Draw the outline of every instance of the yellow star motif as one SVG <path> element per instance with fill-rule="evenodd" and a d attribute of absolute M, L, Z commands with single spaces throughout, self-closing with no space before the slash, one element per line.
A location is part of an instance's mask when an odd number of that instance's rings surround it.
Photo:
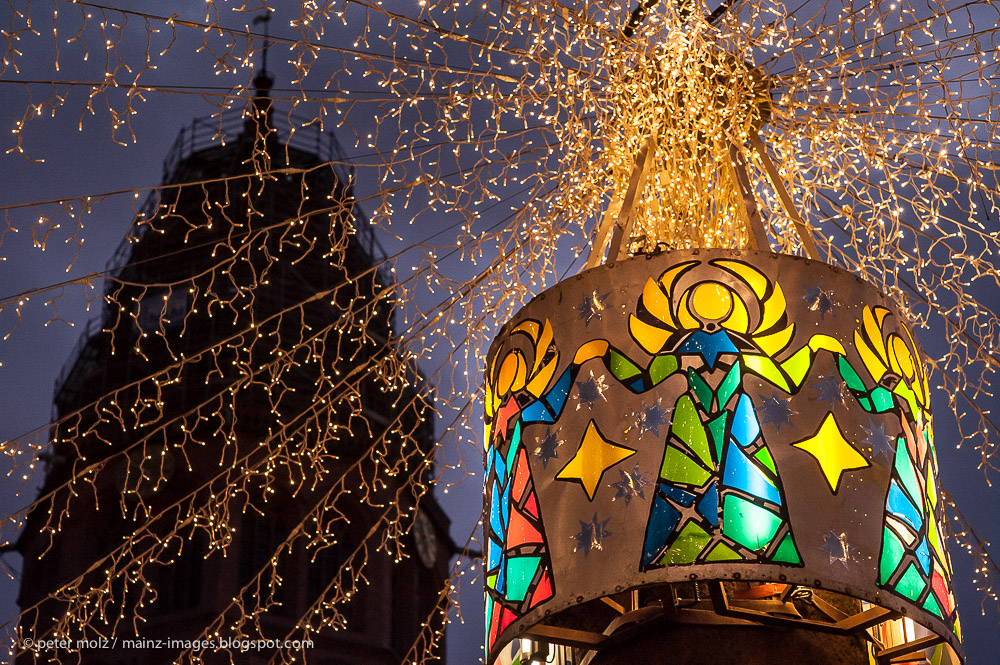
<path fill-rule="evenodd" d="M 848 470 L 869 467 L 871 463 L 845 439 L 832 413 L 828 413 L 816 434 L 811 438 L 792 444 L 813 456 L 818 462 L 832 492 L 837 493 L 843 473 Z"/>
<path fill-rule="evenodd" d="M 580 482 L 591 502 L 600 483 L 603 473 L 609 468 L 634 454 L 635 450 L 615 444 L 605 439 L 597 428 L 595 422 L 591 419 L 577 452 L 557 474 L 555 479 Z"/>

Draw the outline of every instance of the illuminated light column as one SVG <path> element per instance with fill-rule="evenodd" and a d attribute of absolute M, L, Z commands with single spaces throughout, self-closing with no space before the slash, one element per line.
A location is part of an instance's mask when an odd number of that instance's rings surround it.
<path fill-rule="evenodd" d="M 736 662 L 884 662 L 916 652 L 932 663 L 958 663 L 961 658 L 960 634 L 942 528 L 927 382 L 915 340 L 895 305 L 863 280 L 822 263 L 760 251 L 712 249 L 664 252 L 593 268 L 540 294 L 503 326 L 487 357 L 485 407 L 485 529 L 486 633 L 489 663 L 565 662 L 609 663 L 710 662 L 728 654 Z"/>

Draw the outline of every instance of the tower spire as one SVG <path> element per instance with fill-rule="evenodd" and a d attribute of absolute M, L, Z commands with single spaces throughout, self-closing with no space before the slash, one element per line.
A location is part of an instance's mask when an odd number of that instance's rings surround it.
<path fill-rule="evenodd" d="M 253 25 L 264 24 L 264 40 L 261 52 L 261 64 L 260 69 L 253 80 L 254 89 L 252 95 L 251 111 L 244 121 L 244 133 L 251 137 L 256 135 L 265 136 L 269 133 L 271 126 L 271 104 L 270 93 L 274 80 L 267 70 L 267 57 L 270 46 L 269 31 L 269 24 L 271 17 L 270 11 L 266 11 L 253 19 Z"/>
<path fill-rule="evenodd" d="M 267 72 L 267 58 L 269 49 L 271 44 L 269 37 L 269 23 L 271 19 L 271 15 L 270 11 L 266 11 L 261 15 L 254 18 L 253 25 L 264 24 L 264 44 L 262 50 L 261 68 L 254 79 L 254 84 L 257 97 L 268 97 L 270 89 L 273 84 L 273 77 Z"/>

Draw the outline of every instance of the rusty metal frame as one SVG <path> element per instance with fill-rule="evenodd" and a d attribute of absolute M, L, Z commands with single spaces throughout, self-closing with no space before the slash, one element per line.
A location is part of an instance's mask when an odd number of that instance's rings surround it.
<path fill-rule="evenodd" d="M 829 622 L 794 617 L 735 604 L 742 602 L 729 598 L 722 581 L 711 581 L 709 585 L 712 610 L 676 606 L 665 607 L 658 602 L 643 607 L 626 610 L 624 606 L 610 598 L 599 599 L 620 613 L 602 633 L 539 623 L 523 632 L 523 637 L 554 644 L 586 650 L 587 654 L 581 660 L 581 665 L 588 665 L 598 651 L 626 642 L 638 632 L 657 622 L 748 626 L 777 626 L 791 628 L 803 628 L 831 634 L 848 635 L 864 632 L 864 637 L 877 646 L 875 656 L 879 665 L 890 665 L 912 659 L 924 650 L 945 642 L 944 636 L 932 635 L 887 648 L 866 631 L 873 626 L 902 616 L 899 612 L 878 606 L 849 615 L 813 595 L 808 601 L 834 620 Z M 780 598 L 788 598 L 795 585 L 789 585 Z M 629 598 L 637 600 L 637 589 L 629 593 Z M 676 604 L 676 596 L 671 586 L 672 596 Z M 756 601 L 741 601 L 746 605 Z"/>

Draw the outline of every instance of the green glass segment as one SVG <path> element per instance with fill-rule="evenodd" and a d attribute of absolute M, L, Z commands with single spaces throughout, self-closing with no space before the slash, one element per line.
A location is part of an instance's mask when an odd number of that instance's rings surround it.
<path fill-rule="evenodd" d="M 849 388 L 855 391 L 861 392 L 866 390 L 863 382 L 857 373 L 844 356 L 838 356 L 838 368 L 841 376 Z"/>
<path fill-rule="evenodd" d="M 718 391 L 718 403 L 719 409 L 723 409 L 740 385 L 741 376 L 739 363 L 735 363 L 719 386 Z"/>
<path fill-rule="evenodd" d="M 496 589 L 497 574 L 495 573 L 490 575 L 486 577 L 487 586 L 492 589 Z"/>
<path fill-rule="evenodd" d="M 770 453 L 766 447 L 762 447 L 758 452 L 754 454 L 754 458 L 756 459 L 769 469 L 777 477 L 776 466 Z"/>
<path fill-rule="evenodd" d="M 724 543 L 720 541 L 711 551 L 706 558 L 706 561 L 719 561 L 742 560 L 742 556 L 740 554 Z"/>
<path fill-rule="evenodd" d="M 771 358 L 759 355 L 745 354 L 743 360 L 747 368 L 787 392 L 791 392 L 791 387 L 785 377 Z"/>
<path fill-rule="evenodd" d="M 893 408 L 893 404 L 892 393 L 880 386 L 874 389 L 871 393 L 871 399 L 877 413 L 885 412 Z"/>
<path fill-rule="evenodd" d="M 725 496 L 723 510 L 723 533 L 737 542 L 752 550 L 759 550 L 767 546 L 773 538 L 781 524 L 782 520 L 778 515 L 764 508 L 758 506 L 738 496 L 732 494 Z"/>
<path fill-rule="evenodd" d="M 688 371 L 688 383 L 703 411 L 708 412 L 712 412 L 712 402 L 714 394 L 712 390 L 704 380 L 694 370 L 689 368 Z"/>
<path fill-rule="evenodd" d="M 918 477 L 910 459 L 905 440 L 901 435 L 897 441 L 897 448 L 894 463 L 895 469 L 904 487 L 914 504 L 920 508 L 924 507 L 919 487 Z"/>
<path fill-rule="evenodd" d="M 713 466 L 705 427 L 698 414 L 694 402 L 689 395 L 685 394 L 678 399 L 674 412 L 673 419 L 672 432 L 709 467 Z"/>
<path fill-rule="evenodd" d="M 801 559 L 793 540 L 791 533 L 789 531 L 783 538 L 779 546 L 772 557 L 773 561 L 795 564 L 802 564 Z"/>
<path fill-rule="evenodd" d="M 667 551 L 658 561 L 659 565 L 672 564 L 688 564 L 694 562 L 711 540 L 711 536 L 703 529 L 695 523 L 689 521 L 683 528 L 677 538 Z"/>
<path fill-rule="evenodd" d="M 936 520 L 932 520 L 929 525 L 927 531 L 929 542 L 940 560 L 944 560 L 944 556 L 942 550 L 938 532 L 938 525 Z"/>
<path fill-rule="evenodd" d="M 671 482 L 676 482 L 699 486 L 703 485 L 710 477 L 710 473 L 677 448 L 673 446 L 667 446 L 660 472 L 661 478 Z"/>
<path fill-rule="evenodd" d="M 905 573 L 896 585 L 895 590 L 902 595 L 914 601 L 918 599 L 923 592 L 926 586 L 926 582 L 917 569 L 915 564 L 911 562 L 907 568 Z"/>
<path fill-rule="evenodd" d="M 812 361 L 811 355 L 812 351 L 808 346 L 802 348 L 792 356 L 782 363 L 782 368 L 786 371 L 794 386 L 799 386 L 803 381 L 811 365 Z"/>
<path fill-rule="evenodd" d="M 929 593 L 923 605 L 923 608 L 941 618 L 943 618 L 943 614 L 937 601 L 933 593 Z"/>
<path fill-rule="evenodd" d="M 888 527 L 884 527 L 883 536 L 883 543 L 880 564 L 880 578 L 879 585 L 885 585 L 889 581 L 902 559 L 904 553 L 904 549 L 902 544 L 897 537 Z"/>
<path fill-rule="evenodd" d="M 917 401 L 916 396 L 912 389 L 903 381 L 899 381 L 892 391 L 894 393 L 906 401 L 910 408 L 912 414 L 916 414 L 920 412 L 920 407 Z"/>
<path fill-rule="evenodd" d="M 521 437 L 521 423 L 519 419 L 515 425 L 515 427 L 511 439 L 505 461 L 508 471 L 513 472 L 517 453 L 520 447 Z"/>
<path fill-rule="evenodd" d="M 725 439 L 725 427 L 728 414 L 723 412 L 707 423 L 708 429 L 711 435 L 714 448 L 716 465 L 721 461 L 723 448 Z"/>
<path fill-rule="evenodd" d="M 613 375 L 619 380 L 625 380 L 642 372 L 633 362 L 623 355 L 612 349 L 610 352 L 610 369 Z"/>
<path fill-rule="evenodd" d="M 934 475 L 929 467 L 925 485 L 926 496 L 930 504 L 931 512 L 935 511 L 937 507 L 938 499 L 936 486 L 934 480 Z"/>
<path fill-rule="evenodd" d="M 873 411 L 871 400 L 866 397 L 861 397 L 858 401 L 864 410 L 871 412 Z"/>
<path fill-rule="evenodd" d="M 657 356 L 650 365 L 649 372 L 652 383 L 654 386 L 658 384 L 677 370 L 678 362 L 675 356 L 670 355 L 666 356 Z"/>
<path fill-rule="evenodd" d="M 506 599 L 519 602 L 525 599 L 529 587 L 541 560 L 540 556 L 509 557 L 506 566 Z"/>

